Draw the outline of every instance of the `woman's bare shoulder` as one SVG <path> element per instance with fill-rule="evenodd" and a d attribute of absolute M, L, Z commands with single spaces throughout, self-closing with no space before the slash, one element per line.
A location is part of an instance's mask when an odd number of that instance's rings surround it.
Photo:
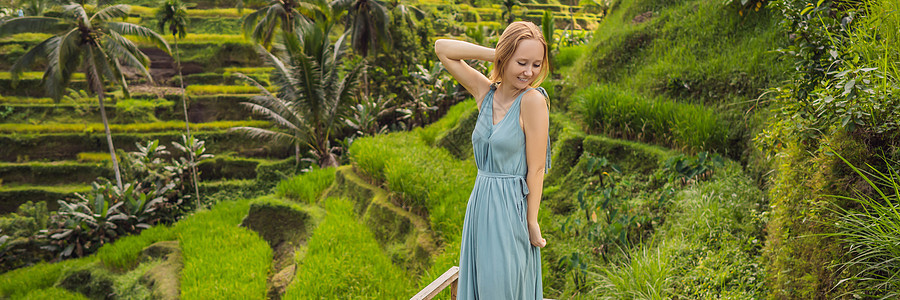
<path fill-rule="evenodd" d="M 541 92 L 536 89 L 532 89 L 527 92 L 523 96 L 521 105 L 522 107 L 522 112 L 529 112 L 525 115 L 532 113 L 538 113 L 542 111 L 548 113 L 548 99 Z"/>

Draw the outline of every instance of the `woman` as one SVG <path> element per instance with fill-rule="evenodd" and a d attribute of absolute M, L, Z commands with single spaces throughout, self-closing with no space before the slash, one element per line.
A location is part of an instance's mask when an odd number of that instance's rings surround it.
<path fill-rule="evenodd" d="M 535 89 L 547 75 L 549 68 L 546 43 L 539 28 L 530 22 L 516 22 L 509 25 L 501 36 L 495 50 L 461 41 L 441 39 L 435 42 L 435 52 L 451 75 L 476 98 L 479 113 L 472 139 L 478 174 L 467 207 L 462 234 L 458 291 L 458 299 L 542 299 L 540 248 L 546 246 L 537 221 L 544 174 L 549 167 L 549 110 L 545 92 L 540 88 Z M 495 63 L 490 80 L 462 60 L 476 59 Z"/>

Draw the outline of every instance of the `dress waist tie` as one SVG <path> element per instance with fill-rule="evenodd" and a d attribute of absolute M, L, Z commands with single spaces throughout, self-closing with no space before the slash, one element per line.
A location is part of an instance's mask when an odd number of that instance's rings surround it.
<path fill-rule="evenodd" d="M 501 173 L 485 171 L 479 169 L 477 176 L 481 176 L 489 178 L 514 179 L 518 181 L 520 185 L 523 198 L 529 194 L 529 190 L 527 186 L 527 183 L 524 176 L 517 175 L 513 174 Z"/>

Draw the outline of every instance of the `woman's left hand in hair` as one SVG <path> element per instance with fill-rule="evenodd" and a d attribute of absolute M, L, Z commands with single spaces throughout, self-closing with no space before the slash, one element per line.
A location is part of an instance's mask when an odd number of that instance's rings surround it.
<path fill-rule="evenodd" d="M 542 236 L 539 224 L 529 222 L 528 227 L 530 242 L 533 246 L 542 248 L 546 246 L 547 243 L 545 239 L 542 238 Z"/>

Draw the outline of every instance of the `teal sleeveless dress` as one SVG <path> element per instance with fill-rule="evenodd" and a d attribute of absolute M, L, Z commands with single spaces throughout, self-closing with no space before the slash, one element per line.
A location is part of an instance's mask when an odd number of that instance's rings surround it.
<path fill-rule="evenodd" d="M 504 117 L 497 125 L 493 125 L 493 96 L 497 86 L 493 85 L 483 100 L 472 136 L 473 151 L 478 172 L 472 192 L 468 201 L 462 232 L 459 278 L 457 294 L 459 300 L 476 299 L 486 300 L 519 299 L 543 299 L 540 248 L 531 245 L 528 232 L 526 216 L 527 206 L 526 196 L 529 192 L 524 177 L 527 173 L 525 149 L 525 135 L 519 121 L 521 98 L 530 88 L 517 97 Z M 546 169 L 550 168 L 550 151 L 548 138 Z M 537 89 L 546 97 L 546 92 L 541 88 Z"/>

